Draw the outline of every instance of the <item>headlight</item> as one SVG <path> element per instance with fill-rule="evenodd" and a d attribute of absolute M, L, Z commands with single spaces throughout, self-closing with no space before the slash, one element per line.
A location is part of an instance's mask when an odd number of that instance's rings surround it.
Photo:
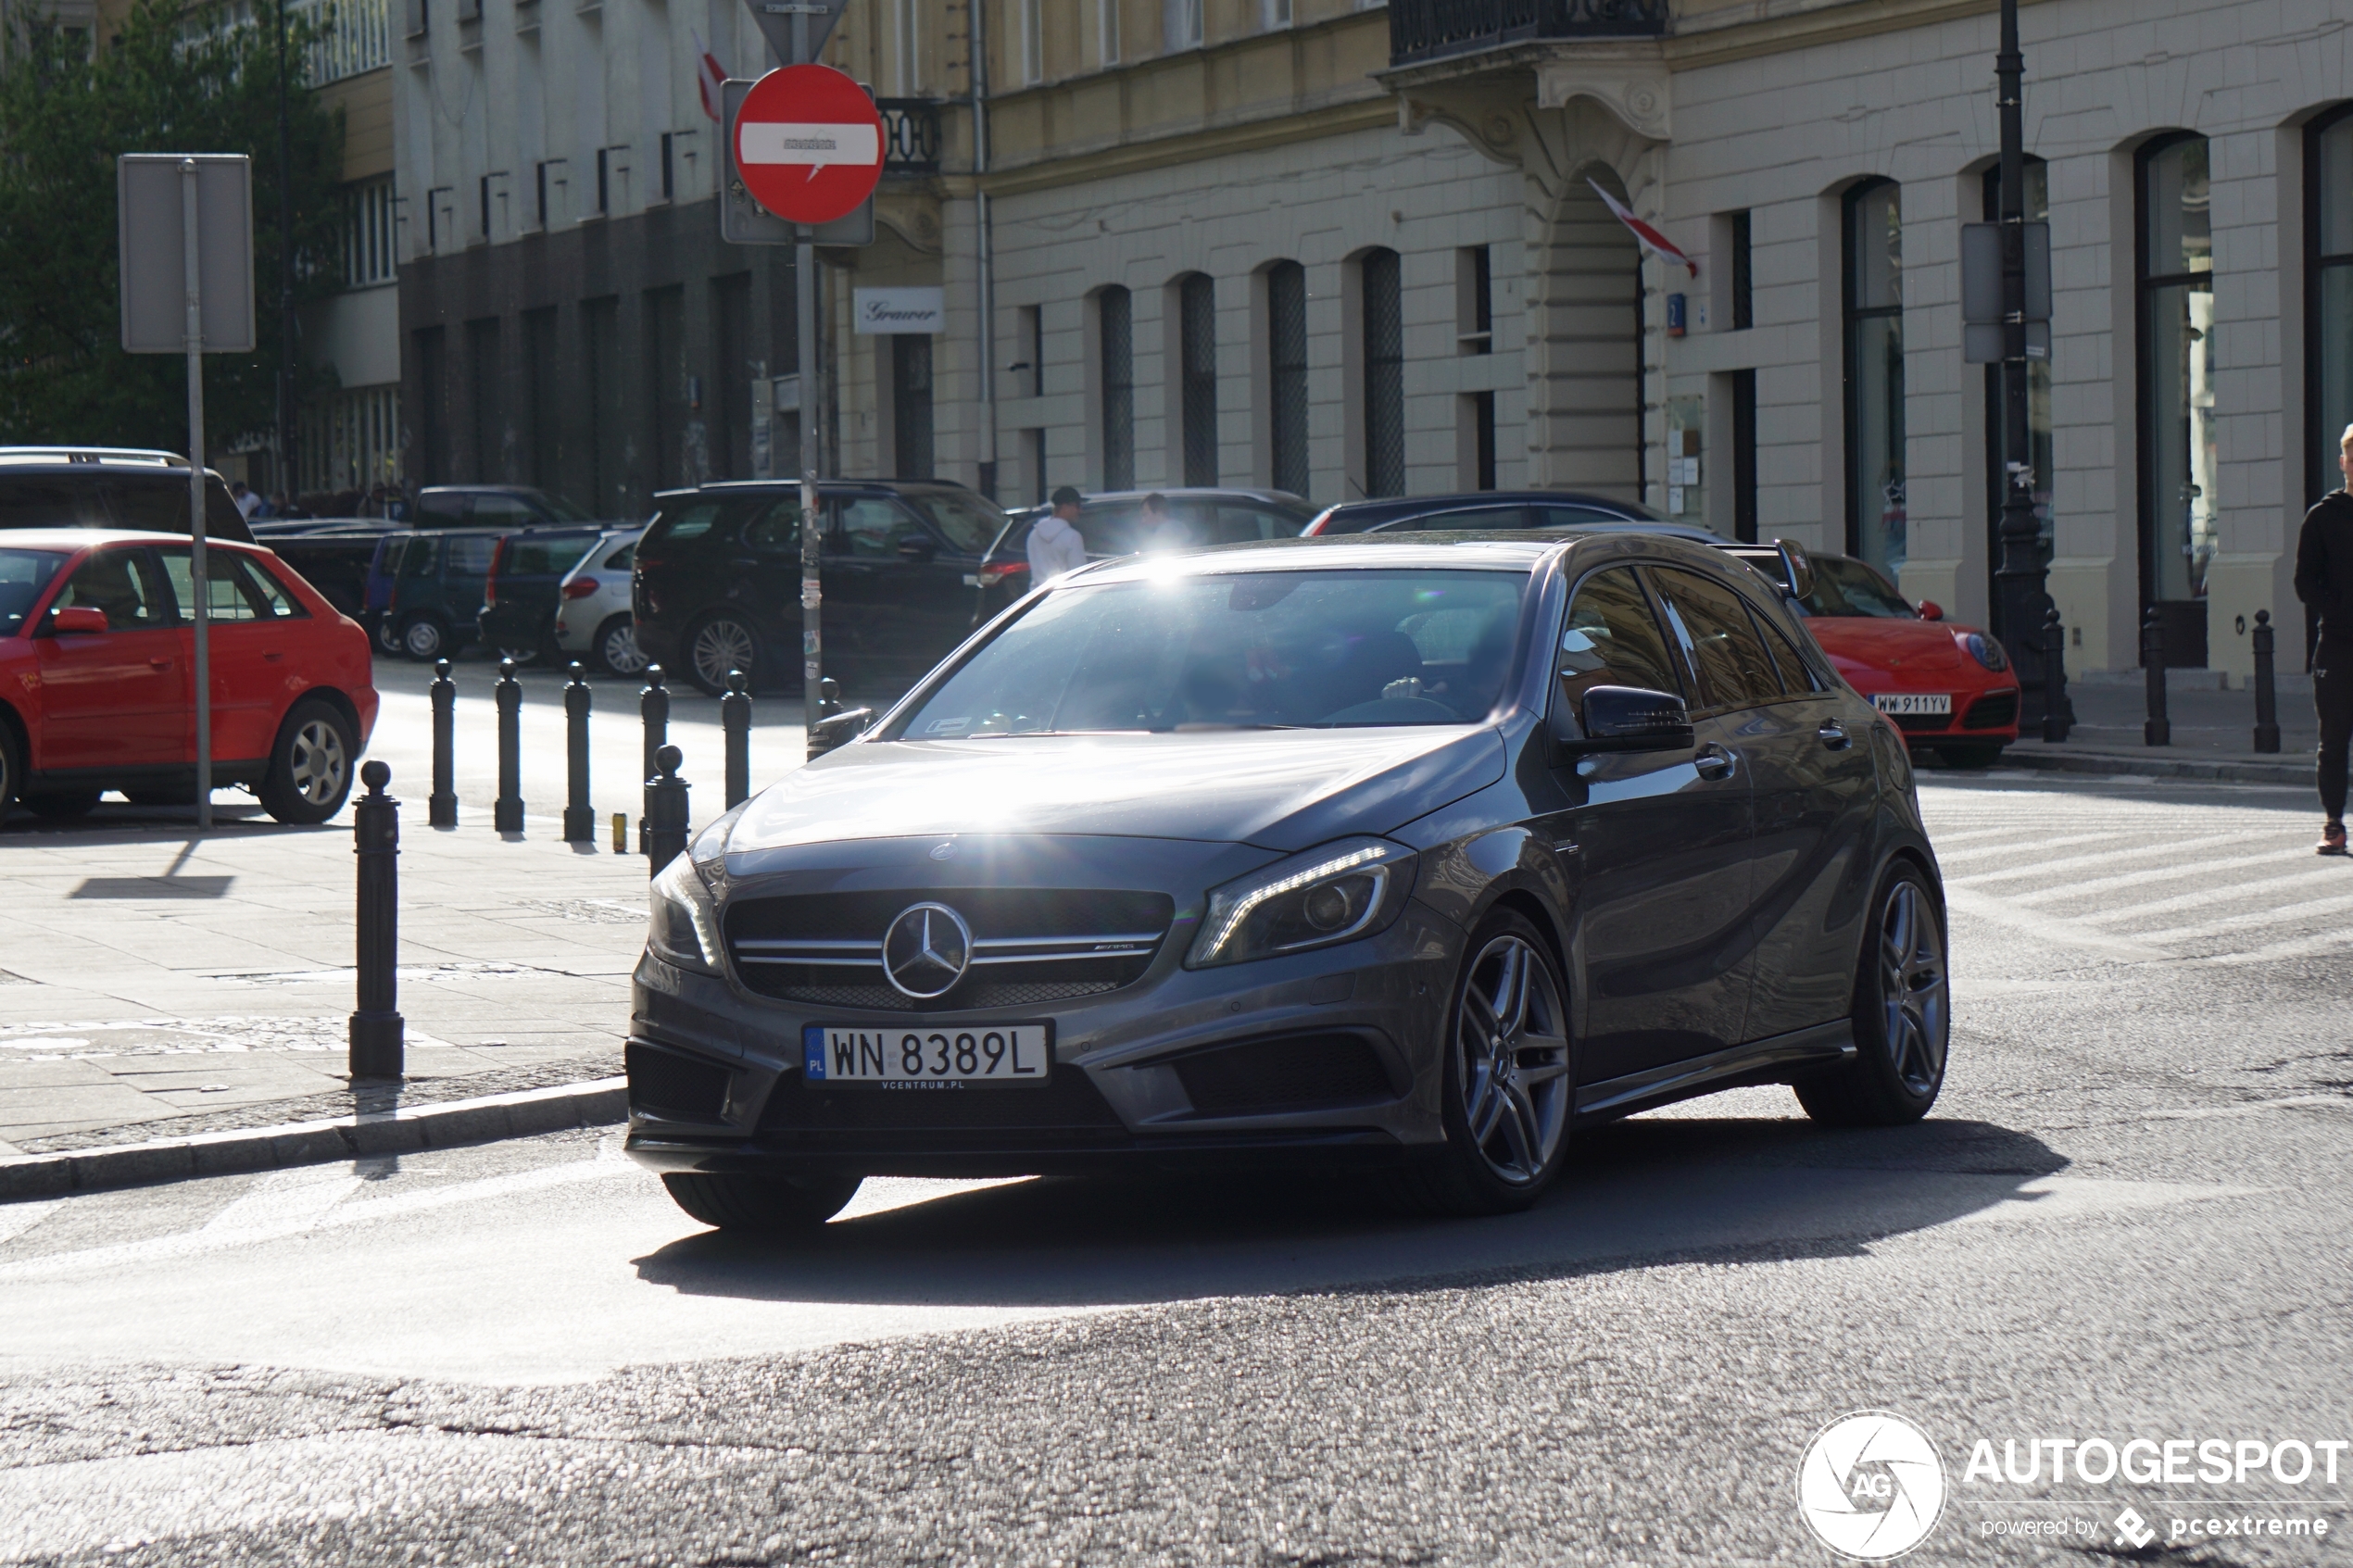
<path fill-rule="evenodd" d="M 1394 915 L 1410 885 L 1411 851 L 1380 839 L 1362 838 L 1341 841 L 1296 856 L 1211 892 L 1201 929 L 1185 962 L 1190 969 L 1248 960 L 1332 945 L 1367 935 Z"/>
<path fill-rule="evenodd" d="M 648 945 L 659 957 L 679 968 L 712 974 L 724 972 L 724 963 L 716 908 L 703 876 L 689 854 L 679 854 L 650 882 Z"/>
<path fill-rule="evenodd" d="M 1989 671 L 2002 671 L 2009 669 L 2009 662 L 2005 650 L 1995 639 L 1982 632 L 1971 632 L 1965 639 L 1968 652 Z"/>

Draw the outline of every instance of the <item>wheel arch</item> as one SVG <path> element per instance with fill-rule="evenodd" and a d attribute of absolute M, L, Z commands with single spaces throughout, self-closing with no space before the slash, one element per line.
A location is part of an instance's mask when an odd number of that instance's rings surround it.
<path fill-rule="evenodd" d="M 0 697 L 0 729 L 5 729 L 13 739 L 20 766 L 29 773 L 34 767 L 29 725 L 11 702 Z M 17 781 L 17 787 L 21 788 L 21 781 Z"/>
<path fill-rule="evenodd" d="M 361 735 L 362 728 L 357 706 L 348 695 L 338 687 L 323 684 L 313 684 L 296 693 L 281 712 L 272 733 L 272 754 L 293 714 L 304 702 L 314 699 L 323 700 L 335 709 L 346 722 L 355 737 Z"/>

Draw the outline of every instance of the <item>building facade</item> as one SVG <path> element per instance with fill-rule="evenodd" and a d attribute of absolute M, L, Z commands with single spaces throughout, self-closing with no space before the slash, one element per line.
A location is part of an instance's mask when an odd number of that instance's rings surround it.
<path fill-rule="evenodd" d="M 1957 273 L 1961 226 L 1994 210 L 1994 0 L 977 0 L 967 7 L 860 0 L 826 53 L 892 103 L 923 103 L 928 157 L 896 155 L 873 247 L 823 253 L 822 426 L 835 471 L 952 477 L 1013 503 L 1057 485 L 1275 484 L 1315 500 L 1521 485 L 1588 488 L 1736 534 L 1856 552 L 1960 618 L 1992 620 L 2000 421 L 1992 370 L 1964 361 Z M 2052 225 L 2053 352 L 2033 372 L 2033 481 L 2073 670 L 2133 668 L 2145 610 L 2158 608 L 2170 661 L 2246 674 L 2255 611 L 2298 627 L 2289 580 L 2296 519 L 2334 480 L 2334 439 L 2353 412 L 2353 45 L 2331 0 L 2031 0 L 2023 6 L 2029 207 Z M 400 94 L 408 443 L 417 477 L 593 480 L 606 510 L 691 477 L 750 472 L 756 448 L 793 449 L 764 410 L 795 408 L 785 257 L 717 242 L 692 38 L 752 75 L 766 59 L 740 6 L 589 5 L 457 0 L 459 20 L 413 24 Z M 858 334 L 851 291 L 874 284 L 941 287 L 943 328 L 921 338 Z M 1655 225 L 1698 263 L 1696 276 L 1641 251 L 1608 200 Z"/>

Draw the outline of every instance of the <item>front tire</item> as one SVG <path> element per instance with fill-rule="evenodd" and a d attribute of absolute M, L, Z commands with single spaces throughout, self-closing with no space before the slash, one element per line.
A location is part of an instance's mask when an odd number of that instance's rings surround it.
<path fill-rule="evenodd" d="M 19 803 L 38 817 L 51 821 L 71 821 L 86 816 L 98 805 L 103 791 L 96 789 L 37 792 L 20 797 Z"/>
<path fill-rule="evenodd" d="M 862 1182 L 856 1175 L 785 1178 L 730 1173 L 671 1173 L 661 1177 L 666 1191 L 685 1212 L 699 1223 L 722 1231 L 763 1235 L 814 1232 L 849 1202 Z"/>
<path fill-rule="evenodd" d="M 313 825 L 326 821 L 343 807 L 351 786 L 359 747 L 348 722 L 337 708 L 321 698 L 308 698 L 297 703 L 282 725 L 272 748 L 269 769 L 258 793 L 262 806 L 274 820 L 291 825 Z"/>
<path fill-rule="evenodd" d="M 1810 1118 L 1831 1126 L 1890 1126 L 1918 1122 L 1938 1098 L 1948 1060 L 1950 1022 L 1947 944 L 1937 902 L 1922 872 L 1902 861 L 1886 872 L 1873 906 L 1874 918 L 1857 964 L 1852 1019 L 1857 1054 L 1852 1060 L 1796 1083 L 1793 1089 Z"/>
<path fill-rule="evenodd" d="M 760 641 L 749 624 L 733 614 L 720 613 L 705 617 L 690 627 L 683 643 L 688 678 L 699 690 L 711 696 L 726 693 L 729 671 L 741 671 L 749 682 L 757 682 L 759 671 Z"/>
<path fill-rule="evenodd" d="M 1529 921 L 1511 910 L 1496 910 L 1475 931 L 1454 989 L 1443 1044 L 1442 1117 L 1447 1141 L 1416 1169 L 1400 1174 L 1394 1189 L 1403 1205 L 1416 1211 L 1471 1217 L 1516 1212 L 1530 1207 L 1557 1177 L 1567 1150 L 1574 1094 L 1565 985 L 1546 941 Z"/>
<path fill-rule="evenodd" d="M 643 672 L 649 661 L 635 641 L 633 617 L 625 613 L 611 616 L 598 629 L 591 644 L 591 651 L 598 666 L 606 673 L 619 677 L 634 677 Z"/>

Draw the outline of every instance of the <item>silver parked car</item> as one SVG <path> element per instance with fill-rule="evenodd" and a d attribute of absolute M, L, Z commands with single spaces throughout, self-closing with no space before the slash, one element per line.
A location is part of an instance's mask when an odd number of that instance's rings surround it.
<path fill-rule="evenodd" d="M 1425 532 L 1277 542 L 1093 564 L 1029 595 L 979 633 L 868 730 L 721 817 L 658 874 L 627 1047 L 631 1151 L 697 1220 L 771 1231 L 821 1223 L 871 1174 L 978 1175 L 1256 1165 L 1365 1170 L 1416 1208 L 1483 1214 L 1525 1208 L 1557 1176 L 1576 1127 L 1733 1085 L 1787 1082 L 1818 1121 L 1889 1126 L 1919 1119 L 1942 1086 L 1949 1026 L 1943 890 L 1899 734 L 1840 678 L 1777 586 L 1718 547 L 1616 525 L 1586 535 L 1504 540 Z"/>
<path fill-rule="evenodd" d="M 556 645 L 567 656 L 583 656 L 594 668 L 616 676 L 633 676 L 644 671 L 648 661 L 636 645 L 631 604 L 631 576 L 636 545 L 645 529 L 641 526 L 606 533 L 563 580 L 553 629 Z"/>

